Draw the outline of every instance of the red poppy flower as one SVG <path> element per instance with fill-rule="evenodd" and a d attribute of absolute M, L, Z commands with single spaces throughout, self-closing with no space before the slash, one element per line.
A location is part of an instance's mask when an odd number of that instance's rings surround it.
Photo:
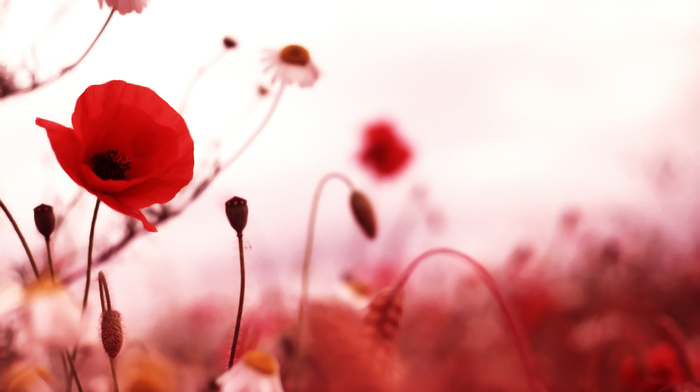
<path fill-rule="evenodd" d="M 49 140 L 59 163 L 66 173 L 79 185 L 116 211 L 140 220 L 146 229 L 153 232 L 158 231 L 139 210 L 157 203 L 169 202 L 193 178 L 194 154 L 193 141 L 183 118 L 157 94 L 148 88 L 119 81 L 112 81 L 105 84 L 91 86 L 78 98 L 72 118 L 73 129 L 41 118 L 36 118 L 36 124 L 46 129 Z"/>
<path fill-rule="evenodd" d="M 382 178 L 393 177 L 405 168 L 411 157 L 411 151 L 409 147 L 398 135 L 393 124 L 385 121 L 378 121 L 367 126 L 364 132 L 362 146 L 359 156 L 360 160 L 365 167 L 374 172 L 377 177 Z"/>

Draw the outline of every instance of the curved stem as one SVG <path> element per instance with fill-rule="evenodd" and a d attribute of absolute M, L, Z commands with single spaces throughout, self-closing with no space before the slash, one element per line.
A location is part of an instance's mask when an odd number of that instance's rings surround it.
<path fill-rule="evenodd" d="M 7 217 L 11 223 L 21 242 L 29 259 L 32 268 L 36 278 L 39 279 L 39 272 L 36 263 L 28 246 L 25 239 L 20 230 L 13 217 L 0 198 L 0 207 L 4 212 Z"/>
<path fill-rule="evenodd" d="M 115 12 L 115 9 L 112 9 L 107 19 L 99 32 L 93 41 L 87 49 L 77 61 L 72 64 L 61 69 L 58 73 L 47 79 L 41 82 L 35 83 L 25 88 L 14 91 L 11 95 L 18 94 L 27 93 L 54 82 L 60 78 L 80 64 L 92 49 L 105 30 Z"/>
<path fill-rule="evenodd" d="M 278 105 L 286 85 L 281 84 L 267 113 L 258 127 L 250 136 L 240 148 L 227 160 L 220 166 L 222 170 L 227 168 L 242 155 L 245 151 L 252 143 L 262 131 L 266 126 L 276 109 Z"/>
<path fill-rule="evenodd" d="M 535 369 L 533 356 L 528 346 L 523 332 L 520 326 L 516 321 L 512 310 L 501 293 L 495 280 L 489 272 L 477 261 L 467 254 L 448 248 L 436 248 L 427 251 L 418 256 L 404 271 L 397 283 L 390 293 L 390 297 L 397 295 L 406 283 L 413 272 L 422 261 L 432 256 L 440 254 L 446 254 L 455 256 L 460 258 L 475 268 L 480 278 L 497 302 L 505 318 L 516 343 L 519 353 L 527 374 L 530 386 L 530 390 L 534 392 L 542 390 L 542 385 Z"/>
<path fill-rule="evenodd" d="M 110 296 L 107 282 L 104 274 L 101 270 L 98 274 L 98 279 L 99 289 L 101 304 L 102 312 L 109 311 L 107 310 L 112 310 Z"/>
<path fill-rule="evenodd" d="M 52 280 L 55 280 L 55 276 L 54 271 L 52 258 L 50 246 L 50 237 L 46 235 L 45 239 L 47 256 L 47 261 L 50 273 Z"/>
<path fill-rule="evenodd" d="M 232 345 L 228 367 L 230 369 L 233 365 L 239 336 L 244 302 L 245 286 L 245 270 L 244 257 L 243 238 L 242 234 L 238 234 L 239 262 L 240 260 L 240 283 L 239 302 L 236 322 Z"/>
<path fill-rule="evenodd" d="M 356 189 L 348 177 L 341 173 L 335 172 L 331 172 L 322 177 L 317 186 L 313 197 L 310 215 L 307 230 L 306 242 L 302 267 L 302 280 L 301 293 L 298 306 L 298 315 L 297 320 L 298 324 L 297 335 L 297 346 L 296 371 L 294 391 L 299 391 L 299 383 L 301 368 L 301 349 L 303 325 L 305 309 L 308 299 L 309 275 L 315 230 L 315 224 L 318 207 L 322 191 L 326 183 L 332 179 L 338 179 L 345 183 L 351 190 Z"/>
<path fill-rule="evenodd" d="M 96 221 L 100 204 L 100 201 L 98 197 L 95 206 L 91 226 L 89 238 L 88 249 L 88 253 L 86 273 L 86 279 L 84 295 L 82 305 L 82 312 L 84 313 L 87 307 L 88 297 L 90 285 L 91 276 L 92 260 L 92 254 L 94 242 L 94 236 Z"/>

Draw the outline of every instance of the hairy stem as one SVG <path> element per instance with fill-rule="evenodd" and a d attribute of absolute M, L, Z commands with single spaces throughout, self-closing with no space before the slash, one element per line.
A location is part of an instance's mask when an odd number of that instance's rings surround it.
<path fill-rule="evenodd" d="M 114 389 L 115 392 L 119 392 L 118 382 L 117 380 L 115 366 L 114 359 L 110 358 L 110 363 L 112 378 Z"/>

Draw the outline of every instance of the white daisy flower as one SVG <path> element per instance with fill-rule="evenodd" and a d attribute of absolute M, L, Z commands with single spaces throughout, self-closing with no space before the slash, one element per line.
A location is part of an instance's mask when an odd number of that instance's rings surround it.
<path fill-rule="evenodd" d="M 265 72 L 272 71 L 272 82 L 279 80 L 285 85 L 297 84 L 301 87 L 309 87 L 313 85 L 319 77 L 319 71 L 312 61 L 308 50 L 302 46 L 298 45 L 289 45 L 279 50 L 266 50 L 263 61 L 267 63 L 265 68 Z"/>
<path fill-rule="evenodd" d="M 221 388 L 220 392 L 284 392 L 282 387 L 279 370 L 279 366 L 276 360 L 270 355 L 262 351 L 257 350 L 253 350 L 245 353 L 239 362 L 216 380 L 217 385 Z"/>
<path fill-rule="evenodd" d="M 53 347 L 63 349 L 76 343 L 80 334 L 81 308 L 61 285 L 50 278 L 43 277 L 28 286 L 25 290 L 22 311 L 29 334 L 36 342 L 47 347 Z"/>

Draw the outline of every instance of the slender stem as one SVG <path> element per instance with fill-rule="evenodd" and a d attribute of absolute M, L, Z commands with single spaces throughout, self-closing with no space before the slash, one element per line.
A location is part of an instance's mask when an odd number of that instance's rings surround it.
<path fill-rule="evenodd" d="M 83 392 L 81 384 L 72 358 L 70 354 L 66 351 L 64 355 L 69 364 L 73 378 L 75 381 L 77 389 L 79 392 Z"/>
<path fill-rule="evenodd" d="M 525 367 L 529 382 L 531 391 L 542 391 L 543 388 L 535 369 L 534 360 L 520 325 L 516 322 L 513 312 L 501 293 L 495 280 L 489 272 L 477 261 L 467 254 L 448 248 L 436 248 L 427 251 L 418 256 L 404 271 L 404 272 L 390 294 L 390 298 L 398 294 L 405 284 L 415 269 L 421 262 L 429 257 L 440 254 L 447 254 L 459 257 L 475 268 L 482 281 L 496 300 L 504 315 L 515 340 L 521 359 Z"/>
<path fill-rule="evenodd" d="M 35 83 L 27 87 L 21 89 L 17 89 L 13 94 L 18 94 L 27 93 L 54 82 L 60 78 L 80 64 L 92 49 L 105 30 L 115 12 L 115 9 L 112 9 L 107 19 L 99 32 L 93 41 L 88 48 L 77 61 L 70 65 L 63 68 L 57 73 L 49 78 L 41 82 Z"/>
<path fill-rule="evenodd" d="M 267 113 L 258 127 L 238 150 L 227 160 L 220 166 L 222 170 L 227 168 L 242 155 L 245 151 L 252 143 L 262 131 L 266 126 L 276 109 L 278 105 L 286 85 L 281 84 Z"/>
<path fill-rule="evenodd" d="M 105 30 L 116 10 L 117 9 L 113 8 L 104 24 L 99 32 L 93 41 L 88 48 L 78 60 L 72 65 L 63 69 L 62 74 L 64 74 L 69 71 L 76 67 L 80 63 L 81 63 L 88 54 L 92 49 Z"/>
<path fill-rule="evenodd" d="M 86 279 L 84 295 L 82 305 L 82 312 L 84 313 L 87 307 L 88 297 L 90 285 L 91 276 L 92 260 L 92 253 L 94 242 L 94 236 L 96 221 L 100 204 L 100 201 L 98 197 L 95 206 L 93 216 L 91 224 L 88 247 L 88 253 L 86 273 Z"/>
<path fill-rule="evenodd" d="M 114 358 L 113 360 L 110 356 L 110 364 L 112 377 L 114 389 L 115 392 L 119 392 L 118 382 L 117 380 L 115 367 Z"/>
<path fill-rule="evenodd" d="M 72 386 L 72 373 L 69 369 L 68 364 L 66 358 L 67 355 L 70 355 L 66 352 L 65 352 L 61 354 L 62 365 L 65 376 L 65 383 L 66 381 L 65 390 L 68 392 L 71 390 Z"/>
<path fill-rule="evenodd" d="M 55 280 L 55 276 L 54 271 L 52 258 L 50 246 L 50 237 L 46 235 L 45 239 L 47 255 L 47 260 L 50 273 L 52 280 Z"/>
<path fill-rule="evenodd" d="M 306 306 L 308 299 L 309 276 L 315 229 L 315 224 L 320 197 L 326 183 L 332 179 L 338 179 L 345 183 L 351 190 L 356 189 L 348 177 L 341 173 L 332 172 L 325 175 L 319 182 L 316 188 L 312 202 L 311 210 L 308 224 L 305 249 L 302 267 L 302 278 L 301 293 L 298 306 L 298 314 L 297 318 L 298 326 L 296 333 L 297 346 L 296 371 L 294 390 L 298 392 L 300 387 L 299 383 L 301 370 L 301 349 L 303 325 Z"/>
<path fill-rule="evenodd" d="M 242 312 L 244 303 L 245 285 L 245 272 L 244 255 L 243 238 L 242 233 L 237 235 L 238 239 L 239 256 L 240 264 L 240 283 L 239 302 L 236 322 L 232 345 L 228 367 L 230 369 L 233 365 L 239 335 L 242 316 Z"/>
<path fill-rule="evenodd" d="M 4 212 L 7 217 L 11 223 L 21 242 L 29 259 L 32 268 L 36 278 L 39 279 L 39 271 L 35 261 L 30 250 L 22 233 L 14 219 L 12 215 L 0 198 L 0 207 Z"/>
<path fill-rule="evenodd" d="M 184 100 L 178 111 L 180 114 L 184 114 L 186 108 L 189 102 L 192 92 L 194 88 L 205 72 L 211 68 L 219 61 L 224 57 L 228 50 L 223 49 L 219 54 L 208 63 L 199 68 L 190 82 L 188 86 L 184 95 Z"/>

